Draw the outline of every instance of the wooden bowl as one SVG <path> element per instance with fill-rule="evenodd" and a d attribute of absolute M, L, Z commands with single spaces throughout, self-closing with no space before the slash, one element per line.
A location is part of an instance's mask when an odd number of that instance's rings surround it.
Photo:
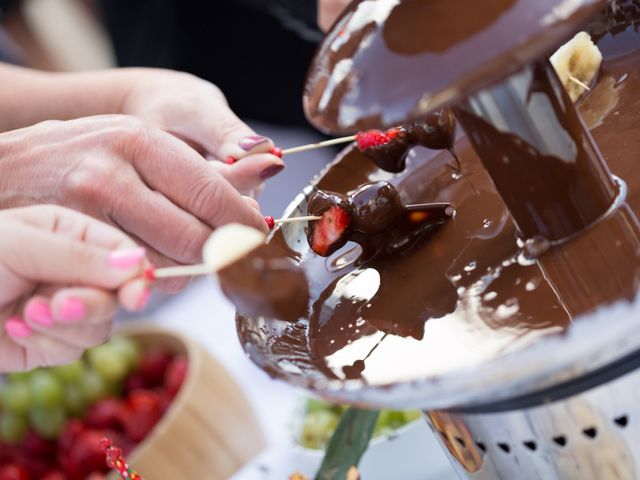
<path fill-rule="evenodd" d="M 140 443 L 128 457 L 129 464 L 146 480 L 179 479 L 226 479 L 260 452 L 266 445 L 263 434 L 251 406 L 234 380 L 222 366 L 198 344 L 176 332 L 161 329 L 148 324 L 120 328 L 118 333 L 134 338 L 143 346 L 160 345 L 176 353 L 186 355 L 189 362 L 188 373 L 180 390 L 168 410 L 144 441 Z M 118 478 L 112 474 L 109 478 Z"/>

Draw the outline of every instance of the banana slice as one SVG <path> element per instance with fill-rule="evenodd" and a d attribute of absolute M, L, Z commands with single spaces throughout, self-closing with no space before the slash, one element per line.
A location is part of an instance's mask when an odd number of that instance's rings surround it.
<path fill-rule="evenodd" d="M 215 230 L 203 246 L 203 262 L 214 272 L 218 271 L 227 266 L 235 262 L 259 246 L 263 244 L 266 237 L 263 233 L 253 228 L 239 224 L 229 224 Z"/>
<path fill-rule="evenodd" d="M 569 95 L 574 102 L 584 93 L 597 75 L 602 62 L 602 54 L 592 40 L 589 34 L 585 32 L 578 32 L 573 38 L 558 49 L 550 58 L 552 64 Z"/>

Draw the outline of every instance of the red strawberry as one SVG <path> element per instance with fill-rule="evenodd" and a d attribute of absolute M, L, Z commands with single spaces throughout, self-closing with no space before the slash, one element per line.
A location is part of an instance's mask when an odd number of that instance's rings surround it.
<path fill-rule="evenodd" d="M 106 465 L 104 453 L 100 446 L 100 441 L 106 436 L 104 432 L 97 430 L 85 430 L 79 434 L 73 443 L 70 449 L 63 457 L 60 462 L 69 477 L 83 479 L 93 471 L 106 472 L 108 469 Z"/>
<path fill-rule="evenodd" d="M 169 395 L 174 396 L 180 388 L 187 374 L 188 366 L 188 362 L 186 358 L 181 356 L 176 356 L 168 367 L 164 379 L 164 385 Z"/>
<path fill-rule="evenodd" d="M 128 396 L 125 408 L 121 411 L 121 421 L 126 435 L 135 442 L 141 441 L 150 432 L 162 415 L 162 402 L 158 393 L 148 390 L 135 390 Z"/>
<path fill-rule="evenodd" d="M 312 228 L 313 228 L 311 243 L 311 249 L 319 255 L 323 256 L 327 256 L 345 243 L 346 239 L 345 234 L 351 222 L 351 218 L 348 212 L 343 208 L 337 205 L 333 205 L 321 214 L 321 219 L 316 221 Z"/>
<path fill-rule="evenodd" d="M 386 131 L 374 130 L 370 130 L 356 134 L 356 140 L 358 148 L 362 151 L 369 148 L 384 145 L 390 142 L 396 138 L 400 132 L 399 128 L 393 128 Z"/>
<path fill-rule="evenodd" d="M 27 455 L 43 459 L 54 458 L 56 453 L 56 448 L 57 446 L 55 441 L 44 439 L 31 429 L 30 428 L 20 445 L 20 450 Z"/>
<path fill-rule="evenodd" d="M 127 394 L 137 389 L 142 389 L 148 387 L 146 380 L 140 372 L 134 372 L 125 379 L 124 384 L 124 393 Z"/>
<path fill-rule="evenodd" d="M 89 408 L 85 414 L 85 421 L 87 425 L 92 428 L 103 429 L 118 429 L 120 426 L 120 419 L 121 411 L 124 407 L 121 400 L 114 398 L 107 398 L 100 401 Z"/>
<path fill-rule="evenodd" d="M 55 469 L 57 470 L 49 470 L 45 475 L 41 477 L 41 480 L 66 480 L 66 477 L 62 471 Z"/>
<path fill-rule="evenodd" d="M 160 385 L 163 381 L 166 370 L 173 357 L 174 356 L 165 350 L 158 348 L 150 348 L 143 353 L 138 370 L 144 379 L 147 387 L 152 387 Z"/>
<path fill-rule="evenodd" d="M 19 465 L 15 464 L 8 464 L 0 467 L 0 480 L 29 480 L 30 478 L 28 472 L 24 468 Z"/>

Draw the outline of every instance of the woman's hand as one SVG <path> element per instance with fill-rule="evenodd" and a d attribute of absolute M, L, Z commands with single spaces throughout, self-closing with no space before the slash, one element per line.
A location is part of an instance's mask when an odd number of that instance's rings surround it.
<path fill-rule="evenodd" d="M 139 276 L 146 262 L 145 251 L 116 229 L 87 216 L 58 206 L 37 206 L 0 211 L 0 332 L 0 372 L 27 370 L 37 367 L 68 363 L 80 357 L 85 349 L 104 342 L 111 333 L 111 321 L 119 303 L 129 310 L 139 310 L 146 304 L 149 294 L 148 286 Z"/>
<path fill-rule="evenodd" d="M 270 139 L 256 134 L 231 111 L 222 92 L 213 84 L 188 74 L 164 70 L 144 69 L 127 71 L 137 78 L 131 82 L 119 113 L 137 116 L 183 140 L 208 159 L 219 160 L 212 165 L 241 193 L 250 194 L 266 179 L 280 172 L 284 167 L 283 160 L 268 152 L 275 146 Z M 231 165 L 224 162 L 230 157 L 243 160 Z"/>
<path fill-rule="evenodd" d="M 323 32 L 326 32 L 330 28 L 341 13 L 351 1 L 349 0 L 318 0 L 318 25 Z"/>
<path fill-rule="evenodd" d="M 176 137 L 133 117 L 111 115 L 91 117 L 67 121 L 48 121 L 31 127 L 0 134 L 0 208 L 4 209 L 36 204 L 53 203 L 83 212 L 121 229 L 145 246 L 153 263 L 159 265 L 200 263 L 202 246 L 214 228 L 230 222 L 240 222 L 266 231 L 266 225 L 253 200 L 242 197 L 221 175 L 213 165 Z M 175 290 L 186 284 L 185 279 L 163 283 L 164 290 Z"/>
<path fill-rule="evenodd" d="M 0 63 L 0 104 L 3 108 L 0 117 L 0 132 L 26 127 L 49 119 L 66 120 L 105 114 L 125 114 L 137 116 L 151 125 L 166 131 L 185 141 L 205 157 L 220 162 L 213 162 L 214 168 L 242 193 L 247 194 L 254 191 L 267 178 L 276 174 L 284 168 L 284 163 L 277 156 L 267 153 L 273 146 L 271 140 L 258 135 L 234 115 L 219 89 L 210 83 L 188 74 L 168 70 L 135 68 L 73 73 L 50 73 L 12 66 Z M 243 160 L 232 165 L 223 162 L 229 157 Z"/>

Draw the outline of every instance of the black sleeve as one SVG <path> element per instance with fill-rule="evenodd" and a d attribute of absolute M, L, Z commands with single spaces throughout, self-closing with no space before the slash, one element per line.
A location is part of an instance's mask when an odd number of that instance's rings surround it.
<path fill-rule="evenodd" d="M 269 14 L 278 19 L 283 26 L 296 32 L 304 38 L 308 40 L 317 41 L 321 38 L 321 34 L 317 26 L 317 0 L 237 0 L 238 2 Z"/>

